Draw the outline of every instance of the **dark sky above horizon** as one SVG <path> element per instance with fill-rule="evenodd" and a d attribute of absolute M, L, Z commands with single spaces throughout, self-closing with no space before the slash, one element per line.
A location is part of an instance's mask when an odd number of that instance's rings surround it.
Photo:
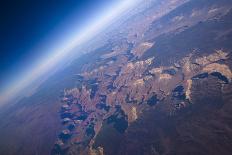
<path fill-rule="evenodd" d="M 55 42 L 57 38 L 61 39 L 63 34 L 64 36 L 72 33 L 72 28 L 75 27 L 81 26 L 92 18 L 106 6 L 114 4 L 114 2 L 118 2 L 120 0 L 49 0 L 44 1 L 42 0 L 35 1 L 33 0 L 9 1 L 5 0 L 0 2 L 0 85 L 4 84 L 6 79 L 13 78 L 12 75 L 29 66 L 39 57 L 44 54 L 43 51 L 51 42 Z"/>

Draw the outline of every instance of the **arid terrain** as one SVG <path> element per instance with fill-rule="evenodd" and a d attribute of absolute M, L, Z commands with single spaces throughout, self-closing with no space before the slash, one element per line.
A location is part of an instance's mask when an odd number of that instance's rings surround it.
<path fill-rule="evenodd" d="M 32 154 L 73 155 L 77 154 L 84 155 L 170 155 L 193 154 L 230 155 L 232 151 L 232 54 L 232 0 L 170 0 L 156 1 L 150 0 L 130 13 L 127 19 L 121 21 L 97 38 L 100 47 L 94 48 L 73 62 L 66 68 L 50 78 L 39 88 L 37 93 L 21 101 L 17 106 L 7 107 L 0 115 L 4 119 L 0 119 L 0 152 L 7 154 Z"/>

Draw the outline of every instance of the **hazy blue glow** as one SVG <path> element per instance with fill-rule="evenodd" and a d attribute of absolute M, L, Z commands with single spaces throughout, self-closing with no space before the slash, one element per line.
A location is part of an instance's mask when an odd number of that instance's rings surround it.
<path fill-rule="evenodd" d="M 79 29 L 79 31 L 74 33 L 72 37 L 64 39 L 64 44 L 59 46 L 58 46 L 56 50 L 54 50 L 53 54 L 48 55 L 46 58 L 40 61 L 40 64 L 36 65 L 32 70 L 27 71 L 21 79 L 19 78 L 13 83 L 9 86 L 7 88 L 1 95 L 0 93 L 0 103 L 4 103 L 5 102 L 13 97 L 25 88 L 29 86 L 31 83 L 37 79 L 42 76 L 50 70 L 55 67 L 56 63 L 57 64 L 66 56 L 72 51 L 72 49 L 84 43 L 106 28 L 113 21 L 121 14 L 131 8 L 135 6 L 140 0 L 125 0 L 114 7 L 110 7 L 106 12 L 103 12 L 101 16 L 96 18 L 95 21 L 91 21 L 91 23 L 89 23 L 89 26 L 85 26 L 85 28 L 81 29 Z"/>

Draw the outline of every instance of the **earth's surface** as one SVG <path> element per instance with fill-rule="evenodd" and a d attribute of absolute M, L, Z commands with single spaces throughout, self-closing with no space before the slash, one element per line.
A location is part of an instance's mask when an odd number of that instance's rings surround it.
<path fill-rule="evenodd" d="M 130 12 L 126 16 L 97 37 L 91 42 L 83 55 L 75 60 L 63 70 L 58 72 L 43 83 L 32 96 L 23 99 L 17 103 L 0 109 L 0 155 L 45 155 L 49 154 L 56 155 L 83 155 L 87 154 L 94 155 L 183 155 L 187 154 L 198 155 L 232 155 L 232 51 L 232 0 L 147 0 Z"/>

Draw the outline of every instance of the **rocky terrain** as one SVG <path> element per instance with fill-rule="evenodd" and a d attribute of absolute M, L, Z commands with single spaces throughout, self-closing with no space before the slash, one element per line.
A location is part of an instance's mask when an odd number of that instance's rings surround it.
<path fill-rule="evenodd" d="M 61 98 L 63 104 L 60 113 L 62 122 L 66 128 L 62 131 L 55 146 L 55 150 L 64 150 L 74 145 L 75 150 L 79 145 L 81 149 L 83 146 L 92 149 L 92 147 L 104 150 L 101 143 L 101 136 L 106 136 L 102 130 L 107 126 L 113 126 L 116 130 L 117 134 L 124 134 L 127 128 L 143 115 L 144 111 L 154 109 L 161 110 L 167 116 L 174 117 L 183 109 L 187 108 L 205 100 L 211 100 L 217 104 L 222 104 L 221 98 L 230 92 L 223 91 L 228 88 L 231 82 L 232 76 L 231 69 L 222 61 L 229 61 L 228 53 L 221 51 L 215 51 L 215 53 L 207 56 L 194 58 L 193 52 L 179 61 L 172 66 L 161 66 L 157 68 L 152 68 L 151 66 L 155 58 L 150 58 L 144 61 L 129 61 L 127 55 L 121 55 L 118 59 L 105 61 L 108 67 L 100 66 L 87 73 L 90 66 L 85 66 L 82 74 L 77 76 L 79 87 L 65 90 Z M 115 152 L 110 149 L 106 152 L 113 155 Z M 210 86 L 202 87 L 205 84 Z M 231 101 L 230 97 L 227 102 Z M 215 97 L 215 100 L 210 99 Z M 201 89 L 204 89 L 203 93 Z M 208 96 L 202 96 L 203 94 Z"/>
<path fill-rule="evenodd" d="M 67 155 L 83 154 L 96 155 L 169 155 L 194 154 L 230 155 L 232 151 L 231 147 L 232 143 L 232 105 L 232 51 L 232 0 L 226 0 L 147 0 L 128 14 L 127 16 L 113 25 L 100 35 L 95 38 L 96 42 L 90 42 L 89 46 L 81 57 L 73 61 L 63 70 L 58 72 L 41 85 L 36 93 L 30 97 L 24 99 L 14 106 L 6 108 L 4 112 L 0 111 L 0 132 L 0 154 L 21 154 L 25 155 L 38 154 Z"/>
<path fill-rule="evenodd" d="M 76 83 L 74 87 L 63 91 L 60 98 L 62 105 L 59 113 L 64 129 L 59 135 L 53 149 L 52 154 L 136 154 L 222 154 L 228 154 L 232 151 L 229 147 L 232 136 L 231 127 L 227 126 L 231 120 L 231 116 L 225 111 L 232 101 L 231 90 L 232 68 L 231 47 L 230 43 L 232 23 L 228 20 L 232 18 L 231 2 L 227 1 L 179 1 L 158 2 L 139 15 L 127 21 L 120 33 L 121 35 L 110 40 L 110 51 L 102 54 L 94 61 L 86 63 L 75 76 Z M 158 12 L 160 8 L 166 10 Z M 218 139 L 220 144 L 215 144 Z M 211 119 L 209 123 L 206 118 Z M 224 137 L 219 136 L 225 133 Z M 220 118 L 215 118 L 216 114 Z M 215 149 L 210 148 L 213 145 Z"/>

